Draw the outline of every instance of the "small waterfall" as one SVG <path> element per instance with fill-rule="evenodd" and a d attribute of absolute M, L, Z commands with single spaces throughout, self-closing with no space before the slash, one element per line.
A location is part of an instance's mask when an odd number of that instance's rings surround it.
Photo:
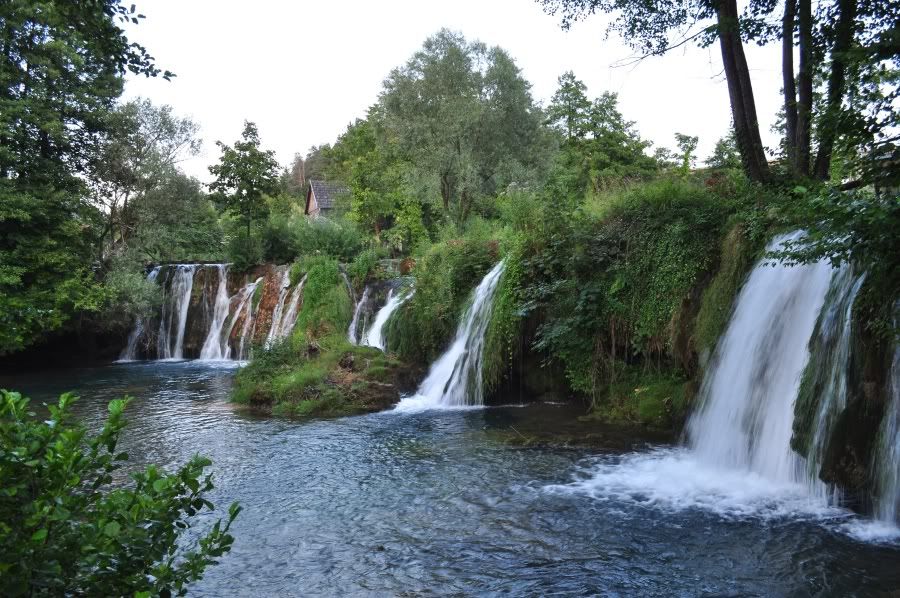
<path fill-rule="evenodd" d="M 696 457 L 703 462 L 722 468 L 750 471 L 766 479 L 783 483 L 808 482 L 802 458 L 790 448 L 794 410 L 801 375 L 808 359 L 808 344 L 832 277 L 832 268 L 826 262 L 792 267 L 764 262 L 756 265 L 738 296 L 728 328 L 719 343 L 701 389 L 701 407 L 688 424 L 688 434 Z M 768 248 L 772 249 L 785 241 L 799 239 L 801 232 L 776 238 Z M 816 481 L 813 489 L 817 494 L 825 492 L 824 485 Z"/>
<path fill-rule="evenodd" d="M 364 290 L 361 298 L 356 304 L 353 317 L 348 330 L 348 339 L 351 344 L 358 345 L 360 341 L 358 330 L 360 326 L 360 317 L 361 313 L 365 314 L 362 324 L 362 330 L 365 330 L 367 325 L 369 296 L 371 287 L 367 285 Z"/>
<path fill-rule="evenodd" d="M 876 447 L 875 470 L 877 486 L 876 491 L 876 515 L 881 521 L 894 525 L 900 524 L 900 346 L 895 347 L 889 377 L 888 402 L 879 433 Z M 895 313 L 900 310 L 900 304 L 895 304 Z M 895 327 L 899 324 L 895 320 Z"/>
<path fill-rule="evenodd" d="M 473 293 L 473 298 L 458 327 L 454 341 L 448 350 L 433 364 L 427 377 L 420 386 L 415 396 L 403 399 L 397 408 L 401 410 L 448 407 L 483 406 L 482 370 L 484 341 L 493 306 L 493 297 L 504 269 L 504 261 L 501 261 L 485 276 Z"/>
<path fill-rule="evenodd" d="M 244 360 L 249 358 L 249 345 L 246 340 L 252 337 L 252 331 L 255 330 L 256 318 L 259 306 L 253 306 L 253 299 L 256 289 L 263 280 L 262 277 L 246 287 L 247 293 L 235 313 L 231 328 L 232 330 L 235 323 L 243 311 L 243 323 L 238 342 L 238 352 L 236 358 L 238 360 Z M 225 352 L 225 359 L 231 359 L 231 344 L 228 342 L 230 338 L 230 330 L 227 338 L 226 336 L 225 343 L 227 348 Z"/>
<path fill-rule="evenodd" d="M 172 280 L 164 297 L 162 313 L 157 340 L 157 359 L 181 359 L 183 355 L 183 347 L 184 335 L 193 282 L 195 265 L 177 265 L 172 275 Z"/>
<path fill-rule="evenodd" d="M 242 344 L 252 322 L 253 314 L 252 297 L 263 278 L 261 277 L 246 285 L 234 296 L 228 299 L 227 292 L 224 294 L 227 301 L 227 306 L 223 300 L 223 307 L 220 313 L 224 313 L 224 317 L 220 324 L 212 326 L 201 350 L 200 359 L 207 360 L 226 360 L 231 359 L 231 346 L 230 342 L 232 331 L 243 314 L 244 322 L 240 341 Z M 217 312 L 219 312 L 218 304 L 222 295 L 217 293 Z M 236 306 L 232 311 L 232 304 Z M 214 323 L 219 320 L 214 319 Z"/>
<path fill-rule="evenodd" d="M 287 302 L 287 309 L 282 311 L 277 321 L 274 317 L 268 334 L 265 346 L 268 348 L 276 340 L 287 337 L 293 330 L 296 323 L 297 318 L 302 299 L 304 286 L 307 278 L 305 274 L 294 288 Z"/>
<path fill-rule="evenodd" d="M 388 321 L 395 311 L 413 295 L 414 291 L 404 295 L 400 293 L 395 294 L 392 288 L 388 294 L 387 300 L 384 306 L 379 310 L 371 327 L 364 335 L 360 343 L 369 346 L 385 351 L 386 349 L 386 340 L 384 336 L 384 328 Z"/>
<path fill-rule="evenodd" d="M 792 446 L 807 457 L 807 474 L 811 485 L 816 484 L 825 456 L 827 444 L 838 416 L 846 408 L 852 332 L 852 312 L 854 301 L 866 276 L 856 276 L 850 266 L 842 266 L 833 276 L 810 343 L 810 357 L 803 376 L 800 392 L 795 408 Z"/>
<path fill-rule="evenodd" d="M 217 265 L 218 273 L 218 284 L 216 293 L 212 320 L 210 328 L 201 350 L 200 359 L 221 359 L 220 343 L 221 333 L 229 314 L 230 303 L 230 299 L 227 292 L 227 265 L 223 264 Z"/>
<path fill-rule="evenodd" d="M 137 357 L 137 350 L 138 344 L 144 336 L 145 332 L 145 323 L 144 318 L 140 317 L 135 321 L 135 326 L 129 336 L 126 347 L 120 356 L 120 361 L 134 361 Z M 147 277 L 147 281 L 155 282 L 160 271 L 160 267 L 158 266 L 151 270 Z"/>
<path fill-rule="evenodd" d="M 271 345 L 280 329 L 281 325 L 282 314 L 284 310 L 285 301 L 289 292 L 290 284 L 290 270 L 286 267 L 281 277 L 278 300 L 272 315 L 271 323 L 264 345 L 267 349 Z"/>

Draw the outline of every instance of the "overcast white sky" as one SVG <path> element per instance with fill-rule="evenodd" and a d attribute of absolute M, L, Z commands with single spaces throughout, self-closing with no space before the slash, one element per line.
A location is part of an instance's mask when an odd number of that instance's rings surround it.
<path fill-rule="evenodd" d="M 619 93 L 621 110 L 628 119 L 636 121 L 640 134 L 658 145 L 673 147 L 675 131 L 700 136 L 699 155 L 704 158 L 730 125 L 730 113 L 718 45 L 704 50 L 691 47 L 626 68 L 613 68 L 613 64 L 633 54 L 619 39 L 604 40 L 604 16 L 595 16 L 563 32 L 556 17 L 548 16 L 534 0 L 457 0 L 450 2 L 404 0 L 282 1 L 144 0 L 137 9 L 148 17 L 128 34 L 147 47 L 160 66 L 178 74 L 172 83 L 159 79 L 130 78 L 125 97 L 145 96 L 199 122 L 205 146 L 201 155 L 182 164 L 188 173 L 208 182 L 207 166 L 218 159 L 216 139 L 230 144 L 238 138 L 245 118 L 257 122 L 265 149 L 274 149 L 281 164 L 288 164 L 296 152 L 305 153 L 313 144 L 330 143 L 376 100 L 384 78 L 393 67 L 403 64 L 429 36 L 444 26 L 463 33 L 466 37 L 506 48 L 532 84 L 534 99 L 546 105 L 556 88 L 558 75 L 570 69 L 585 82 L 592 97 L 607 90 Z M 768 130 L 780 105 L 779 47 L 747 48 L 764 142 L 771 146 L 777 142 Z"/>

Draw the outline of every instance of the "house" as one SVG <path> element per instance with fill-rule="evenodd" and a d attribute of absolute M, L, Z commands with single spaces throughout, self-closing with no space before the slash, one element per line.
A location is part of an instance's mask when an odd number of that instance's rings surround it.
<path fill-rule="evenodd" d="M 339 183 L 317 180 L 310 180 L 306 199 L 305 210 L 305 214 L 312 217 L 327 216 L 336 206 L 337 202 L 343 196 L 349 196 L 350 192 L 349 188 L 345 185 Z"/>

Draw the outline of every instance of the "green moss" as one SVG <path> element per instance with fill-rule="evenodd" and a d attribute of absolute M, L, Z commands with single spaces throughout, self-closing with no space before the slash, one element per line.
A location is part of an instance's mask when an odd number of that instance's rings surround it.
<path fill-rule="evenodd" d="M 336 389 L 318 385 L 315 390 L 315 397 L 291 402 L 284 402 L 276 404 L 273 409 L 273 413 L 280 416 L 299 417 L 337 417 L 354 414 L 358 411 L 345 397 L 341 392 Z"/>
<path fill-rule="evenodd" d="M 609 423 L 637 423 L 654 429 L 669 429 L 682 421 L 689 407 L 689 382 L 679 374 L 674 372 L 662 373 L 645 373 L 637 368 L 629 368 L 623 372 L 622 376 L 614 383 L 607 385 L 603 397 L 595 401 L 588 418 Z"/>
<path fill-rule="evenodd" d="M 260 283 L 255 289 L 251 300 L 252 309 L 254 313 L 258 306 L 264 292 L 266 282 L 264 278 Z"/>
<path fill-rule="evenodd" d="M 495 293 L 490 321 L 486 330 L 483 371 L 483 379 L 487 392 L 500 382 L 519 354 L 522 348 L 522 286 L 524 239 L 516 235 L 508 245 L 509 249 L 506 254 L 504 270 Z"/>
<path fill-rule="evenodd" d="M 720 336 L 725 329 L 730 318 L 734 301 L 753 264 L 759 248 L 745 237 L 743 224 L 736 224 L 726 235 L 721 244 L 721 250 L 717 272 L 702 295 L 701 304 L 694 326 L 694 343 L 698 351 L 712 351 Z"/>
<path fill-rule="evenodd" d="M 305 274 L 307 278 L 303 290 L 302 306 L 298 315 L 293 334 L 293 341 L 298 344 L 308 343 L 331 344 L 340 343 L 352 316 L 353 305 L 341 276 L 337 260 L 325 257 L 316 257 L 298 262 L 293 266 L 291 276 L 300 278 Z"/>

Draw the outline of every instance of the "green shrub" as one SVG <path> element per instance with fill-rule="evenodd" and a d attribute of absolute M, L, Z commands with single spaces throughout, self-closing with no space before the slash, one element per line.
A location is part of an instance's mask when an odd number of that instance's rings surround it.
<path fill-rule="evenodd" d="M 661 180 L 593 195 L 573 218 L 548 218 L 543 240 L 531 240 L 525 255 L 523 279 L 529 281 L 522 291 L 524 311 L 541 315 L 535 346 L 563 364 L 572 389 L 597 397 L 598 385 L 616 376 L 621 365 L 649 359 L 656 361 L 667 352 L 672 323 L 684 300 L 715 264 L 716 251 L 729 212 L 734 208 L 699 185 L 685 180 Z"/>
<path fill-rule="evenodd" d="M 291 222 L 295 237 L 295 244 L 297 255 L 302 256 L 323 255 L 330 256 L 345 262 L 350 262 L 363 247 L 364 241 L 362 234 L 350 223 L 339 223 L 327 218 L 308 218 L 300 216 L 292 218 Z"/>
<path fill-rule="evenodd" d="M 38 421 L 28 409 L 28 400 L 15 393 L 0 390 L 0 480 L 0 593 L 6 596 L 35 595 L 139 596 L 184 594 L 188 583 L 200 579 L 205 569 L 230 550 L 234 538 L 227 532 L 240 509 L 232 503 L 226 523 L 216 522 L 191 551 L 186 549 L 181 534 L 191 526 L 196 516 L 215 507 L 204 497 L 213 487 L 210 475 L 202 475 L 210 460 L 196 456 L 172 475 L 152 466 L 131 474 L 131 482 L 125 486 L 117 480 L 128 455 L 115 452 L 125 421 L 122 416 L 129 399 L 111 401 L 108 420 L 98 435 L 90 437 L 82 426 L 71 422 L 70 406 L 76 397 L 65 393 L 51 409 L 48 421 Z"/>
<path fill-rule="evenodd" d="M 271 213 L 261 229 L 261 242 L 264 260 L 268 262 L 283 264 L 294 260 L 298 254 L 295 236 L 287 216 L 277 213 Z"/>
<path fill-rule="evenodd" d="M 348 267 L 347 272 L 356 291 L 360 292 L 365 285 L 366 281 L 376 275 L 379 265 L 379 259 L 383 256 L 383 252 L 373 248 L 362 250 Z"/>
<path fill-rule="evenodd" d="M 253 236 L 238 235 L 232 237 L 229 241 L 227 249 L 228 260 L 232 263 L 234 271 L 240 272 L 245 271 L 256 265 L 260 264 L 264 261 L 264 257 L 262 241 L 259 237 Z"/>

